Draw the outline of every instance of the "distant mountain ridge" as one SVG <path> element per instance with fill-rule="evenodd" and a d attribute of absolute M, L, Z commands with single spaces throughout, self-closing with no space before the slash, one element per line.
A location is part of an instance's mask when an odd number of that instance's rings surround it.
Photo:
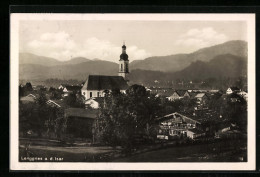
<path fill-rule="evenodd" d="M 187 67 L 181 71 L 173 72 L 167 72 L 155 71 L 136 69 L 131 71 L 129 80 L 134 82 L 141 83 L 150 83 L 156 80 L 163 82 L 172 81 L 177 79 L 186 80 L 200 80 L 210 78 L 214 78 L 218 79 L 223 78 L 234 78 L 247 75 L 247 63 L 245 58 L 229 54 L 222 55 L 218 55 L 208 62 L 200 61 L 196 61 L 192 63 Z"/>
<path fill-rule="evenodd" d="M 65 65 L 74 64 L 78 64 L 90 61 L 92 60 L 82 57 L 77 57 L 70 59 L 72 60 L 64 61 L 60 61 L 56 59 L 48 57 L 40 56 L 34 54 L 28 53 L 19 53 L 19 64 L 34 64 L 46 66 L 50 66 Z"/>
<path fill-rule="evenodd" d="M 192 62 L 189 66 L 182 70 L 174 73 L 174 77 L 176 78 L 195 79 L 203 79 L 213 77 L 217 78 L 224 77 L 230 77 L 232 78 L 240 76 L 245 76 L 247 73 L 247 64 L 246 59 L 245 57 L 241 57 L 230 54 L 224 54 L 222 55 L 218 55 L 208 62 L 198 61 Z"/>
<path fill-rule="evenodd" d="M 115 75 L 117 74 L 118 66 L 117 64 L 112 62 L 106 61 L 101 61 L 97 60 L 99 61 L 88 61 L 83 63 L 75 64 L 59 65 L 51 66 L 47 66 L 31 64 L 21 64 L 19 67 L 19 71 L 20 79 L 27 80 L 29 79 L 36 80 L 38 79 L 43 80 L 50 78 L 67 79 L 72 79 L 85 80 L 89 74 L 104 75 Z"/>
<path fill-rule="evenodd" d="M 188 54 L 180 54 L 165 56 L 160 56 L 150 57 L 143 60 L 134 61 L 130 63 L 131 65 L 131 69 L 139 69 L 155 71 L 170 72 L 180 71 L 181 70 L 188 66 L 193 62 L 198 60 L 203 61 L 209 61 L 216 56 L 226 54 L 230 54 L 238 56 L 243 57 L 247 60 L 247 42 L 238 40 L 236 41 L 232 41 L 226 42 L 222 44 L 217 45 L 201 49 L 195 52 Z"/>
<path fill-rule="evenodd" d="M 193 78 L 216 77 L 225 76 L 230 77 L 242 75 L 246 74 L 247 54 L 247 42 L 243 41 L 230 41 L 225 43 L 210 47 L 204 48 L 190 54 L 181 54 L 159 57 L 152 57 L 142 60 L 134 61 L 130 63 L 130 80 L 142 82 L 148 79 L 155 79 L 170 80 L 178 78 Z M 112 75 L 117 75 L 118 69 L 118 63 L 111 62 L 98 59 L 90 60 L 83 57 L 79 57 L 63 62 L 56 60 L 52 58 L 44 57 L 26 53 L 20 53 L 19 57 L 19 71 L 20 79 L 27 80 L 43 80 L 51 78 L 85 80 L 89 74 Z"/>

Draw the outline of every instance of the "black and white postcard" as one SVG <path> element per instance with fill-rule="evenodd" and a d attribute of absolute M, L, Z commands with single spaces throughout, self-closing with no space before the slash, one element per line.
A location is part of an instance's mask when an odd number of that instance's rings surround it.
<path fill-rule="evenodd" d="M 255 14 L 111 14 L 11 13 L 10 34 L 11 38 L 10 77 L 10 105 L 10 170 L 16 170 L 255 170 Z"/>

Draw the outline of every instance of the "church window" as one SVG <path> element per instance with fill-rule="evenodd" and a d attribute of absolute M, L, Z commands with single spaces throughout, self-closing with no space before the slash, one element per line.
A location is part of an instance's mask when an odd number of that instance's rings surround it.
<path fill-rule="evenodd" d="M 123 64 L 121 64 L 121 71 L 123 71 Z"/>
<path fill-rule="evenodd" d="M 90 99 L 92 96 L 92 92 L 90 92 Z"/>
<path fill-rule="evenodd" d="M 100 92 L 97 92 L 97 97 L 100 97 Z"/>
<path fill-rule="evenodd" d="M 126 66 L 126 72 L 128 72 L 128 65 L 126 63 L 125 68 Z"/>

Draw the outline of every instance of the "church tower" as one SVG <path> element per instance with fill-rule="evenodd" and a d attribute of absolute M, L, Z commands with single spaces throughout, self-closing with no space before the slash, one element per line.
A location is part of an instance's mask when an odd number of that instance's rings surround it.
<path fill-rule="evenodd" d="M 128 55 L 126 53 L 126 48 L 125 44 L 123 44 L 122 49 L 122 54 L 120 55 L 119 66 L 119 70 L 118 75 L 123 77 L 126 80 L 128 80 L 129 70 L 129 64 Z"/>

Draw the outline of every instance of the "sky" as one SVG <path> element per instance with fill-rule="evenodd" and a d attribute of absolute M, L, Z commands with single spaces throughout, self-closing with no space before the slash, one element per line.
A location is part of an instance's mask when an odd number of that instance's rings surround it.
<path fill-rule="evenodd" d="M 31 53 L 42 56 L 51 57 L 61 61 L 66 61 L 76 57 L 84 57 L 90 59 L 100 59 L 114 62 L 118 62 L 124 40 L 127 47 L 127 52 L 130 61 L 138 60 L 153 56 L 163 56 L 181 53 L 190 53 L 202 48 L 220 44 L 232 40 L 247 40 L 247 35 L 246 22 L 242 21 L 137 21 L 81 20 L 51 20 L 28 20 L 24 21 L 20 21 L 19 28 L 19 52 L 24 52 Z"/>

